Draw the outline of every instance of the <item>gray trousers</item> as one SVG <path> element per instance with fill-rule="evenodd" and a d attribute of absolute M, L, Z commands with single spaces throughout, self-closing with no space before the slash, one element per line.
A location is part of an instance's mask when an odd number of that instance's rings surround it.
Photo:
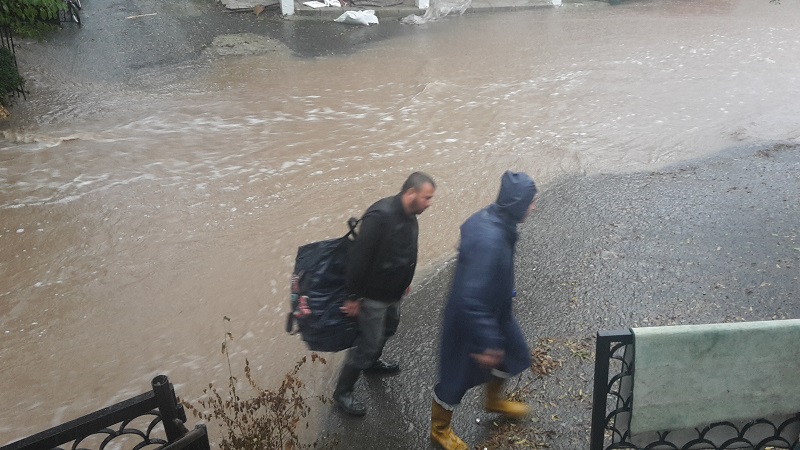
<path fill-rule="evenodd" d="M 379 359 L 388 338 L 394 335 L 399 325 L 401 299 L 394 302 L 385 302 L 364 298 L 361 304 L 358 319 L 360 334 L 356 340 L 355 346 L 348 351 L 346 364 L 361 370 L 367 369 Z"/>

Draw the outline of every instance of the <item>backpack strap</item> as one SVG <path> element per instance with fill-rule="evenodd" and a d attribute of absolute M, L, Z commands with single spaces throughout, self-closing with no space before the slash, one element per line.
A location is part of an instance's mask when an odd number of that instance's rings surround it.
<path fill-rule="evenodd" d="M 350 217 L 347 222 L 347 224 L 349 228 L 349 230 L 345 236 L 346 238 L 352 236 L 353 239 L 357 238 L 358 233 L 356 229 L 358 225 L 361 221 L 361 219 L 357 219 L 354 217 Z"/>

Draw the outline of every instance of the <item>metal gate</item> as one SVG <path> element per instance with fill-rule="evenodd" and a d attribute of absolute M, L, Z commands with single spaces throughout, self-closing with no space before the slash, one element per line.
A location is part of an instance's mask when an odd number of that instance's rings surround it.
<path fill-rule="evenodd" d="M 14 63 L 14 67 L 19 76 L 19 72 L 15 55 L 15 47 L 11 30 L 8 26 L 0 26 L 0 47 L 8 49 L 11 55 L 12 59 Z M 21 96 L 26 100 L 26 95 L 22 83 L 19 83 L 15 89 L 15 93 L 17 97 Z"/>

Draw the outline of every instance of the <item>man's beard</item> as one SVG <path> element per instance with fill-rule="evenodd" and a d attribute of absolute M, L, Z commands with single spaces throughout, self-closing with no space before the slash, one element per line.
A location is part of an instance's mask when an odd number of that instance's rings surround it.
<path fill-rule="evenodd" d="M 416 199 L 412 201 L 411 206 L 411 210 L 412 214 L 418 215 L 422 213 L 424 210 L 420 205 L 418 201 Z"/>

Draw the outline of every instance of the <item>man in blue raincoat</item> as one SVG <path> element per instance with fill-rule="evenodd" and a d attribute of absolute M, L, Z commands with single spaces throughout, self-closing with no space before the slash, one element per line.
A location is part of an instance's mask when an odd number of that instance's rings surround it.
<path fill-rule="evenodd" d="M 505 380 L 522 372 L 530 367 L 530 352 L 512 310 L 512 299 L 515 295 L 513 262 L 517 235 L 517 224 L 523 222 L 533 209 L 537 190 L 534 181 L 526 174 L 507 171 L 503 174 L 498 198 L 495 202 L 474 214 L 462 224 L 457 264 L 452 287 L 444 313 L 440 353 L 439 379 L 433 391 L 431 438 L 447 450 L 469 448 L 453 431 L 450 424 L 453 412 L 468 389 L 486 383 L 485 409 L 514 418 L 524 417 L 528 412 L 527 404 L 507 400 L 502 393 Z"/>

